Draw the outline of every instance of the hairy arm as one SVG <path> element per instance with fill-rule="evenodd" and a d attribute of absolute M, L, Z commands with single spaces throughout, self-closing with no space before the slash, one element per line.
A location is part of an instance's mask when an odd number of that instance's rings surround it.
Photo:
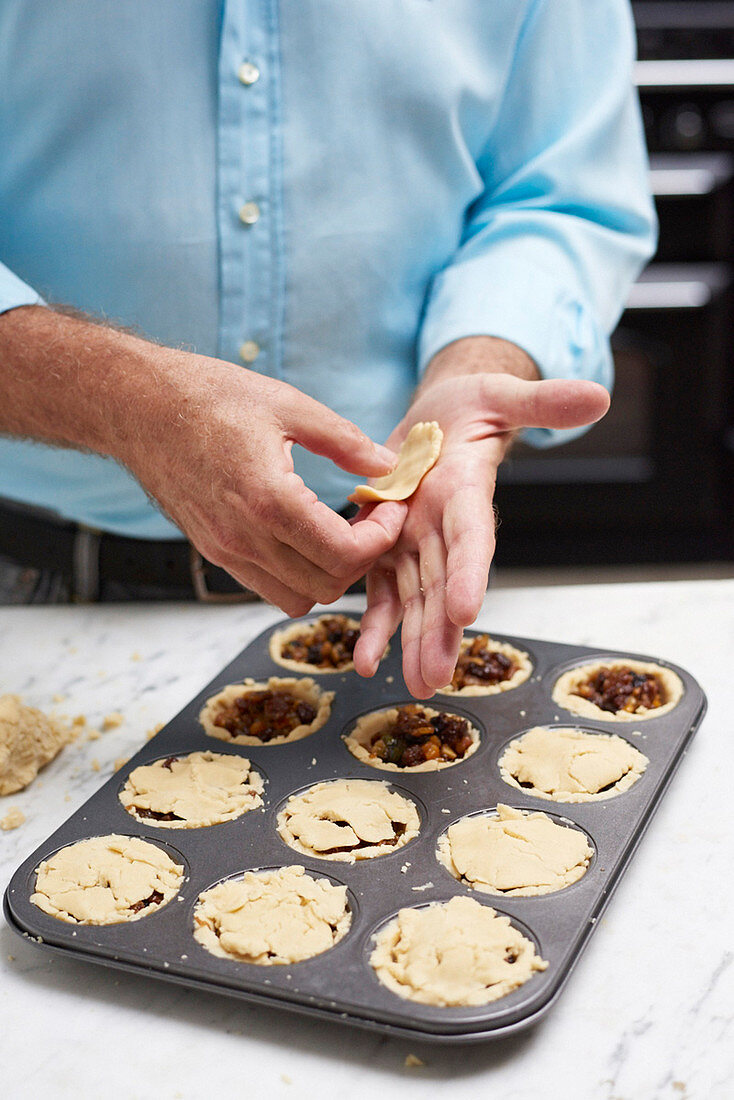
<path fill-rule="evenodd" d="M 394 505 L 364 527 L 351 526 L 319 500 L 294 472 L 290 449 L 295 441 L 357 474 L 376 477 L 390 470 L 395 456 L 372 443 L 355 425 L 286 384 L 223 361 L 153 344 L 132 334 L 40 306 L 17 307 L 0 316 L 0 432 L 108 455 L 125 465 L 206 558 L 228 570 L 236 579 L 292 615 L 304 614 L 317 601 L 331 603 L 395 542 L 405 514 L 405 505 Z"/>

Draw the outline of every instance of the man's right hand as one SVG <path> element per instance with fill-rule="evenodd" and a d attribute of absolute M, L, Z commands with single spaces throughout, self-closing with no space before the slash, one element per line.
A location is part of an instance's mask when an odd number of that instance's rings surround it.
<path fill-rule="evenodd" d="M 379 512 L 374 521 L 352 525 L 318 499 L 294 471 L 291 448 L 295 442 L 363 478 L 385 474 L 395 464 L 396 455 L 376 445 L 353 424 L 290 385 L 220 361 L 178 353 L 181 359 L 175 373 L 178 391 L 162 420 L 163 432 L 152 447 L 147 436 L 126 460 L 129 468 L 207 560 L 226 569 L 237 580 L 293 616 L 304 614 L 317 602 L 330 604 L 370 568 L 375 560 L 394 545 L 406 516 L 406 505 L 398 502 Z"/>
<path fill-rule="evenodd" d="M 205 558 L 229 571 L 238 581 L 293 616 L 306 613 L 316 602 L 332 603 L 395 543 L 407 511 L 404 503 L 380 507 L 379 518 L 352 526 L 318 499 L 294 472 L 291 451 L 293 442 L 326 457 L 362 479 L 388 473 L 397 456 L 372 442 L 353 424 L 287 384 L 217 359 L 159 346 L 119 330 L 39 306 L 16 308 L 0 316 L 0 432 L 111 456 L 126 465 Z"/>

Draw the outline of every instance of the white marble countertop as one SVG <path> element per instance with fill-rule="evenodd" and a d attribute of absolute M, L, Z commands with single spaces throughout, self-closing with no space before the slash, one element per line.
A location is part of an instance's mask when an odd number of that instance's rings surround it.
<path fill-rule="evenodd" d="M 734 1093 L 732 945 L 731 795 L 734 772 L 734 581 L 701 581 L 501 590 L 489 594 L 476 626 L 499 632 L 659 655 L 690 670 L 708 692 L 709 712 L 603 918 L 556 1005 L 535 1028 L 509 1039 L 453 1049 L 383 1037 L 49 954 L 0 925 L 0 1091 L 4 1099 L 118 1097 L 134 1100 L 212 1097 L 312 1097 L 357 1100 L 378 1095 L 423 1098 L 450 1082 L 453 1100 L 493 1096 L 508 1100 L 730 1100 Z M 93 741 L 82 736 L 48 767 L 26 792 L 0 799 L 0 818 L 14 805 L 27 816 L 21 828 L 0 834 L 0 884 L 3 890 L 17 865 L 109 777 L 116 759 L 134 753 L 154 724 L 166 721 L 254 636 L 281 616 L 264 606 L 111 606 L 0 609 L 0 692 L 19 692 L 27 703 L 52 711 L 55 695 L 67 698 L 54 709 L 70 715 L 84 714 L 93 728 L 111 711 L 122 711 L 124 723 Z M 404 1068 L 408 1052 L 424 1060 L 422 1068 Z"/>

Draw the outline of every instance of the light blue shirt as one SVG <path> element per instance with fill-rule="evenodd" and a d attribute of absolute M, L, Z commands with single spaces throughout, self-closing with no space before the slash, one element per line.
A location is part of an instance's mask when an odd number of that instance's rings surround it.
<path fill-rule="evenodd" d="M 536 360 L 544 376 L 595 379 L 611 385 L 609 341 L 631 283 L 653 248 L 654 224 L 636 96 L 632 88 L 633 30 L 626 0 L 152 0 L 0 0 L 0 259 L 0 310 L 42 301 L 64 303 L 137 329 L 158 341 L 238 362 L 295 385 L 357 423 L 380 442 L 403 415 L 420 372 L 440 348 L 461 336 L 489 333 L 516 342 Z M 98 528 L 141 537 L 173 537 L 178 533 L 125 471 L 109 459 L 23 441 L 0 439 L 0 495 L 45 506 Z M 355 479 L 322 460 L 300 452 L 297 469 L 327 503 L 341 508 Z M 570 434 L 533 430 L 530 440 L 542 446 Z"/>

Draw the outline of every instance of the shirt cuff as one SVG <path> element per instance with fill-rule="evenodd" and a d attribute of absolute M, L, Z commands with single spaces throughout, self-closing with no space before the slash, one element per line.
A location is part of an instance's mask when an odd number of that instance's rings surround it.
<path fill-rule="evenodd" d="M 435 354 L 448 344 L 463 337 L 489 335 L 507 340 L 519 346 L 534 360 L 543 378 L 566 378 L 598 381 L 610 391 L 613 379 L 612 357 L 607 337 L 594 322 L 589 309 L 568 284 L 517 253 L 523 247 L 515 240 L 513 257 L 503 250 L 502 257 L 486 255 L 465 260 L 442 271 L 434 278 L 419 338 L 418 365 L 421 376 Z M 523 440 L 537 447 L 547 447 L 573 439 L 584 432 L 585 428 L 564 429 L 529 428 L 522 433 Z"/>
<path fill-rule="evenodd" d="M 47 305 L 41 296 L 6 267 L 0 264 L 0 314 L 21 306 L 34 305 Z"/>

